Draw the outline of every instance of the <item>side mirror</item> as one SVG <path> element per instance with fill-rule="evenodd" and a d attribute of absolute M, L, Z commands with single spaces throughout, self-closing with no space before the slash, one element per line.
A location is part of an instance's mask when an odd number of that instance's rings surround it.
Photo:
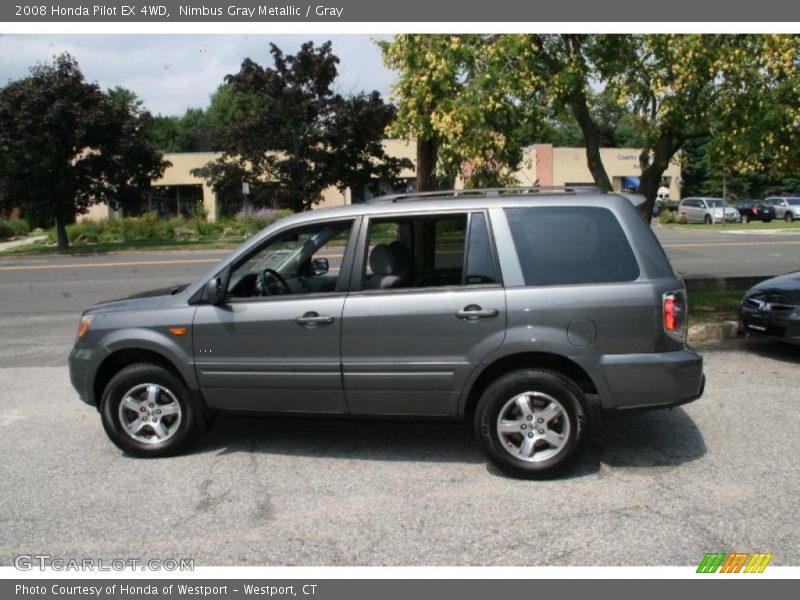
<path fill-rule="evenodd" d="M 313 260 L 312 259 L 311 270 L 313 276 L 317 276 L 326 274 L 329 270 L 329 260 L 326 258 L 318 258 Z"/>
<path fill-rule="evenodd" d="M 219 305 L 225 300 L 225 287 L 224 278 L 219 276 L 211 279 L 206 286 L 206 296 L 210 303 L 214 305 Z"/>

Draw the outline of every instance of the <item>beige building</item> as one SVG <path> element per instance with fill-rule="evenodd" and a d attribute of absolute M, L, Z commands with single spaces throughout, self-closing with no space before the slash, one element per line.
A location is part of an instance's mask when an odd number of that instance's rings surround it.
<path fill-rule="evenodd" d="M 241 206 L 241 198 L 231 199 L 232 204 L 225 206 L 210 186 L 201 178 L 192 175 L 192 171 L 217 158 L 221 154 L 212 152 L 167 153 L 163 156 L 172 164 L 161 178 L 153 182 L 153 189 L 142 210 L 153 211 L 166 217 L 177 214 L 193 214 L 201 205 L 210 220 L 215 220 L 220 214 L 236 212 Z M 573 185 L 593 185 L 593 180 L 587 166 L 584 148 L 557 148 L 547 144 L 537 144 L 525 149 L 523 166 L 515 175 L 520 185 L 564 186 Z M 640 150 L 631 148 L 603 148 L 601 152 L 602 161 L 616 191 L 633 191 L 638 185 L 638 178 L 641 173 L 638 158 Z M 372 196 L 370 190 L 346 190 L 342 192 L 333 187 L 324 190 L 320 206 L 332 206 L 362 202 Z M 413 164 L 416 159 L 415 144 L 401 140 L 387 139 L 383 142 L 386 154 L 400 158 L 408 158 Z M 672 199 L 680 199 L 680 165 L 674 160 L 664 175 L 666 187 Z M 412 190 L 416 174 L 413 169 L 405 169 L 399 176 L 405 183 L 402 190 L 392 190 L 385 186 L 381 193 Z M 95 205 L 80 219 L 96 219 L 110 217 L 108 205 Z"/>
<path fill-rule="evenodd" d="M 527 148 L 524 155 L 523 168 L 518 171 L 516 175 L 521 185 L 538 184 L 542 186 L 594 185 L 592 177 L 587 165 L 585 148 L 554 147 L 549 144 L 538 144 Z M 634 191 L 638 188 L 641 171 L 639 160 L 640 149 L 632 148 L 601 148 L 601 159 L 615 191 Z M 680 199 L 681 166 L 677 160 L 673 160 L 664 174 L 664 186 L 668 191 L 669 197 L 674 200 Z"/>

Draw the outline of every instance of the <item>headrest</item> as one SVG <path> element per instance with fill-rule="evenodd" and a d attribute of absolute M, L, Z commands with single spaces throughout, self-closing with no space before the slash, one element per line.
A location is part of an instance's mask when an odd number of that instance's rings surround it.
<path fill-rule="evenodd" d="M 393 251 L 387 244 L 378 244 L 371 251 L 369 257 L 369 265 L 373 273 L 377 275 L 391 275 L 397 273 L 397 261 Z"/>

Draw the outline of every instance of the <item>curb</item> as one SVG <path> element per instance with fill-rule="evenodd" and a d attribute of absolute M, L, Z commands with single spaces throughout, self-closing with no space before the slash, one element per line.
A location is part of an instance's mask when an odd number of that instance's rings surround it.
<path fill-rule="evenodd" d="M 688 339 L 689 343 L 700 343 L 719 342 L 725 340 L 737 338 L 739 334 L 738 329 L 738 323 L 735 321 L 721 321 L 723 322 L 705 323 L 690 327 L 688 333 Z"/>

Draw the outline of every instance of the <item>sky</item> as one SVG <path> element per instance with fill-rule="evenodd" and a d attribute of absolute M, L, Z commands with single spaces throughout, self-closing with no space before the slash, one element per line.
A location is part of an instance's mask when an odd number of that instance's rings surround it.
<path fill-rule="evenodd" d="M 295 54 L 303 42 L 311 40 L 318 44 L 331 40 L 334 53 L 340 58 L 339 73 L 335 86 L 337 92 L 345 94 L 376 89 L 387 99 L 393 74 L 383 66 L 379 50 L 373 40 L 386 36 L 350 35 L 174 35 L 0 35 L 0 86 L 27 75 L 29 67 L 40 62 L 50 62 L 56 54 L 68 52 L 76 58 L 87 81 L 96 82 L 104 89 L 120 86 L 134 91 L 153 114 L 182 115 L 189 107 L 206 108 L 211 93 L 223 82 L 225 75 L 237 72 L 243 59 L 248 57 L 263 65 L 273 65 L 267 49 L 272 41 L 287 54 Z"/>

